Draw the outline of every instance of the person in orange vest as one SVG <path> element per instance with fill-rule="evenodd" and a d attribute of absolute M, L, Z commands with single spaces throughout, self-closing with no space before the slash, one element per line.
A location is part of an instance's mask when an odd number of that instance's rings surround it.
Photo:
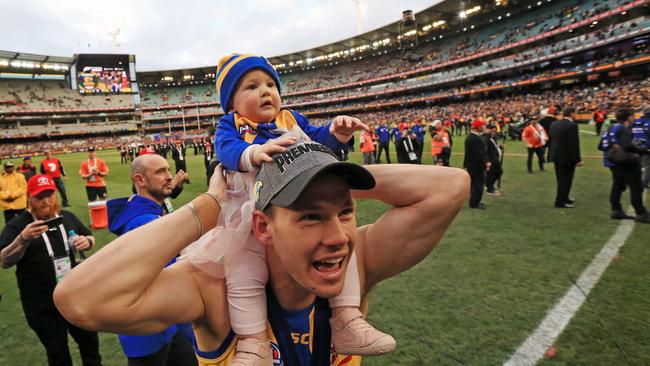
<path fill-rule="evenodd" d="M 604 124 L 607 118 L 607 113 L 601 106 L 593 115 L 593 119 L 595 126 L 597 136 L 601 136 L 601 131 Z"/>
<path fill-rule="evenodd" d="M 374 141 L 370 133 L 366 131 L 362 131 L 360 138 L 360 149 L 362 153 L 363 159 L 363 164 L 366 165 L 371 164 L 375 164 L 375 148 Z"/>
<path fill-rule="evenodd" d="M 82 162 L 79 170 L 79 174 L 82 179 L 86 180 L 86 191 L 89 203 L 99 199 L 103 200 L 107 198 L 107 189 L 104 179 L 109 173 L 109 169 L 105 162 L 102 159 L 96 158 L 95 148 L 91 146 L 88 149 L 88 159 L 83 161 Z"/>
<path fill-rule="evenodd" d="M 450 134 L 440 120 L 435 120 L 430 131 L 431 141 L 431 155 L 435 165 L 449 166 L 451 151 L 452 139 Z"/>
<path fill-rule="evenodd" d="M 533 173 L 532 164 L 533 154 L 537 154 L 540 171 L 544 171 L 544 148 L 548 139 L 544 128 L 538 124 L 536 119 L 532 119 L 529 125 L 523 130 L 522 139 L 525 143 L 528 151 L 527 168 L 529 173 Z"/>
<path fill-rule="evenodd" d="M 69 207 L 64 181 L 62 180 L 66 179 L 66 175 L 63 167 L 59 159 L 53 157 L 51 151 L 47 150 L 46 153 L 46 158 L 41 161 L 41 165 L 40 170 L 41 174 L 47 175 L 51 179 L 53 180 L 60 195 L 61 195 L 63 207 Z"/>

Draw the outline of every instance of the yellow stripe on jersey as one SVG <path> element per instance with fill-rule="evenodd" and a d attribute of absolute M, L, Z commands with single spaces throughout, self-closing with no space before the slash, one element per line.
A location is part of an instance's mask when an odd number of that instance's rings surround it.
<path fill-rule="evenodd" d="M 275 124 L 278 129 L 285 129 L 290 132 L 297 123 L 295 117 L 291 111 L 286 109 L 282 109 L 275 119 Z"/>

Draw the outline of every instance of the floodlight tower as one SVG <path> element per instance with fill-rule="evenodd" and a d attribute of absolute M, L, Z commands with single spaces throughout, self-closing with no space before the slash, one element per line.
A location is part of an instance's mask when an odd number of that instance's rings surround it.
<path fill-rule="evenodd" d="M 118 27 L 115 31 L 109 32 L 108 33 L 112 38 L 112 53 L 117 53 L 117 47 L 121 46 L 120 45 L 117 40 L 117 36 L 120 34 L 120 30 Z"/>
<path fill-rule="evenodd" d="M 362 9 L 361 0 L 353 0 L 356 5 L 356 21 L 357 35 L 361 35 L 363 27 L 362 25 L 363 21 L 362 16 Z"/>

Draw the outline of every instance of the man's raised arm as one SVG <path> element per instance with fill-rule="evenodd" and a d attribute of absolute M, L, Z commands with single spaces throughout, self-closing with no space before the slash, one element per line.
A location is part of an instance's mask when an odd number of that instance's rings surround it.
<path fill-rule="evenodd" d="M 376 178 L 376 187 L 369 191 L 354 191 L 354 198 L 366 198 L 380 200 L 394 207 L 385 212 L 374 224 L 359 227 L 359 241 L 363 243 L 363 259 L 365 263 L 366 283 L 366 292 L 378 282 L 395 275 L 413 266 L 425 258 L 438 243 L 461 208 L 466 201 L 469 190 L 470 181 L 468 174 L 461 169 L 432 166 L 410 165 L 372 165 L 366 167 Z"/>
<path fill-rule="evenodd" d="M 209 195 L 202 195 L 192 201 L 191 207 L 183 208 L 119 237 L 77 267 L 63 279 L 54 291 L 54 300 L 57 307 L 67 320 L 83 328 L 128 334 L 149 334 L 160 331 L 174 323 L 191 321 L 204 314 L 203 303 L 199 290 L 190 271 L 195 267 L 184 261 L 164 269 L 165 265 L 186 246 L 216 225 L 220 209 L 215 197 L 221 197 L 225 188 L 224 172 L 219 167 L 210 181 Z"/>

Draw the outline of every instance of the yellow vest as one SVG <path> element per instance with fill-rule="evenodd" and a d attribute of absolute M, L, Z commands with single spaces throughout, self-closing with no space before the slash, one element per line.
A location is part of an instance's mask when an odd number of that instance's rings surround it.
<path fill-rule="evenodd" d="M 26 209 L 27 205 L 26 186 L 26 181 L 24 175 L 20 173 L 14 172 L 10 174 L 4 173 L 0 176 L 0 206 L 4 210 L 15 210 Z M 11 197 L 16 199 L 10 201 L 7 199 Z"/>

